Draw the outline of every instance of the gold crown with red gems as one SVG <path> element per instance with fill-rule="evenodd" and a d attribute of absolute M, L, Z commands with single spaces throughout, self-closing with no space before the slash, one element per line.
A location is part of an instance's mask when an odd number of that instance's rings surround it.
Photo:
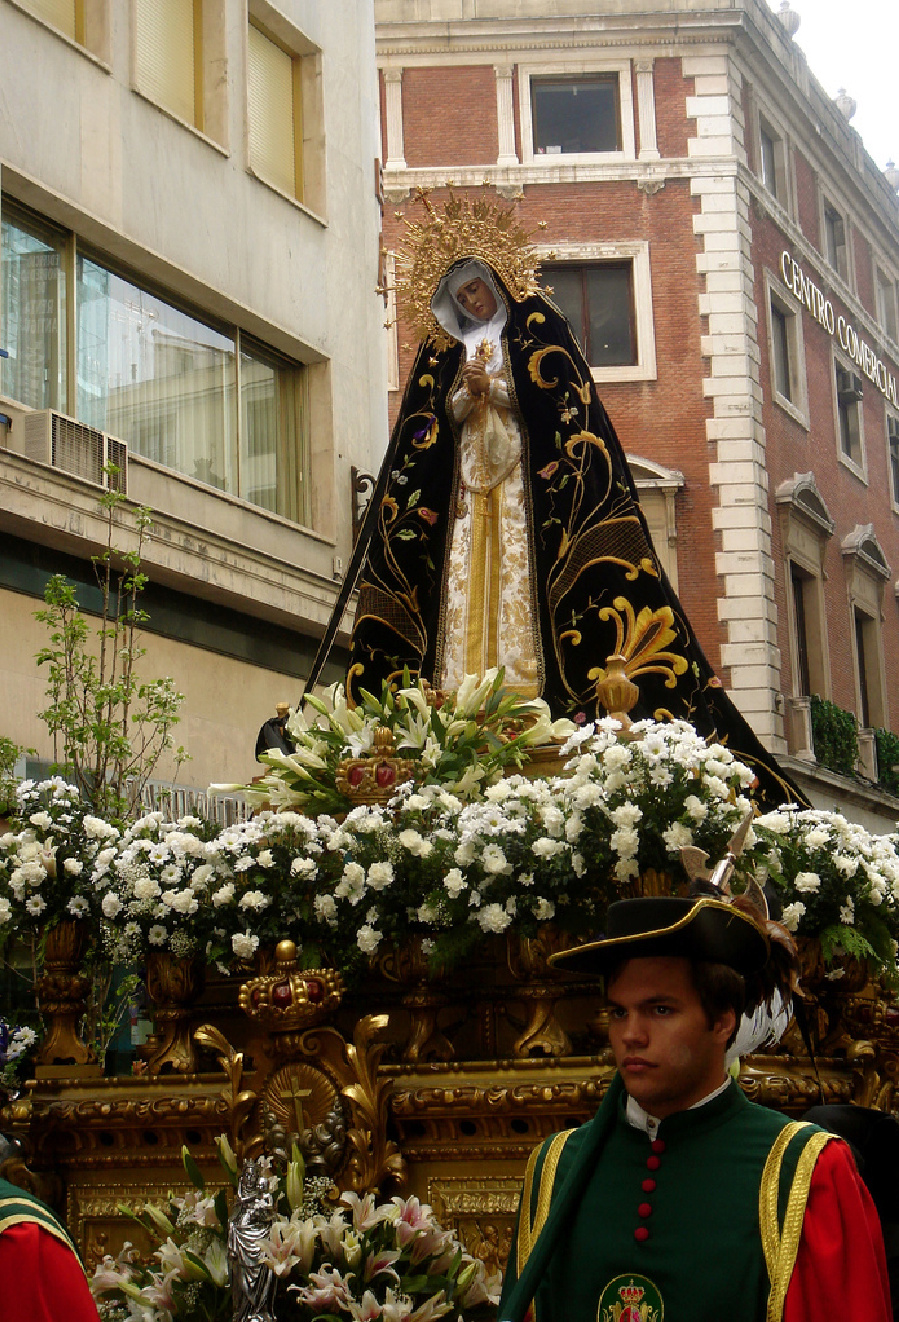
<path fill-rule="evenodd" d="M 619 1294 L 625 1305 L 632 1307 L 638 1305 L 645 1293 L 645 1289 L 632 1281 L 629 1285 L 619 1288 Z"/>

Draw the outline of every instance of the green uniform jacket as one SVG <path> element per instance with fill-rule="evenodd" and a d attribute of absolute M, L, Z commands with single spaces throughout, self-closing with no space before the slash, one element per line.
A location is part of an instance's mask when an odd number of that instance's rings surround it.
<path fill-rule="evenodd" d="M 814 1160 L 829 1136 L 814 1126 L 792 1126 L 785 1116 L 748 1102 L 736 1082 L 709 1103 L 662 1119 L 655 1142 L 625 1121 L 626 1094 L 617 1074 L 595 1118 L 580 1129 L 546 1140 L 529 1165 L 499 1313 L 500 1322 L 520 1322 L 533 1296 L 537 1322 L 726 1322 L 755 1322 L 766 1319 L 772 1280 L 780 1275 L 782 1295 L 789 1284 Z M 808 1144 L 809 1149 L 794 1196 L 789 1236 L 783 1223 L 800 1156 Z M 767 1226 L 760 1225 L 760 1190 L 766 1169 Z M 771 1255 L 771 1280 L 766 1251 Z"/>

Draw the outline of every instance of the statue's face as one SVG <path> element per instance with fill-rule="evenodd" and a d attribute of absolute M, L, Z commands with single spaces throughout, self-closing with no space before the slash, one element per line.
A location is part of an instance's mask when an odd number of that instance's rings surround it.
<path fill-rule="evenodd" d="M 481 277 L 477 277 L 462 285 L 456 292 L 455 297 L 467 315 L 476 320 L 485 322 L 490 320 L 495 314 L 497 310 L 497 302 L 489 287 Z"/>

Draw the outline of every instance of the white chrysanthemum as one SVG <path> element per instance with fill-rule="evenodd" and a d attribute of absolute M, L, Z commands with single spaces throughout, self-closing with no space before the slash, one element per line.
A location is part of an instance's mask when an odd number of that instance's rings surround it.
<path fill-rule="evenodd" d="M 232 948 L 235 955 L 242 959 L 248 959 L 252 957 L 259 945 L 259 937 L 248 932 L 236 933 L 232 936 Z"/>
<path fill-rule="evenodd" d="M 480 910 L 477 916 L 477 921 L 484 932 L 492 932 L 501 933 L 512 923 L 512 916 L 504 907 L 497 903 L 490 903 Z"/>
<path fill-rule="evenodd" d="M 290 870 L 292 875 L 297 876 L 310 875 L 316 871 L 317 866 L 314 860 L 307 857 L 297 857 L 292 860 Z"/>
<path fill-rule="evenodd" d="M 790 931 L 795 933 L 798 929 L 799 923 L 806 910 L 806 906 L 800 901 L 796 901 L 786 906 L 781 917 L 781 923 Z"/>
<path fill-rule="evenodd" d="M 466 889 L 467 883 L 460 868 L 452 868 L 447 873 L 444 879 L 444 886 L 448 893 L 451 899 L 455 899 Z"/>
<path fill-rule="evenodd" d="M 382 933 L 368 924 L 364 924 L 359 930 L 357 934 L 357 947 L 365 954 L 371 954 L 376 950 L 382 939 Z"/>
<path fill-rule="evenodd" d="M 272 899 L 259 890 L 252 890 L 246 892 L 241 898 L 237 906 L 242 909 L 251 909 L 257 912 L 260 912 L 270 905 Z"/>
<path fill-rule="evenodd" d="M 840 922 L 845 925 L 850 926 L 854 923 L 855 913 L 855 907 L 854 902 L 851 896 L 847 894 L 845 903 L 840 909 Z"/>
<path fill-rule="evenodd" d="M 114 892 L 110 891 L 104 897 L 101 904 L 102 913 L 106 918 L 111 920 L 115 918 L 122 909 L 122 901 Z"/>
<path fill-rule="evenodd" d="M 41 914 L 47 906 L 45 901 L 40 895 L 32 895 L 26 900 L 25 907 L 29 914 L 35 917 Z"/>
<path fill-rule="evenodd" d="M 796 890 L 802 893 L 814 893 L 820 890 L 821 880 L 818 873 L 809 871 L 798 872 L 793 883 Z"/>
<path fill-rule="evenodd" d="M 70 915 L 76 918 L 83 918 L 89 909 L 89 904 L 87 899 L 82 896 L 74 896 L 68 902 L 66 908 Z"/>
<path fill-rule="evenodd" d="M 394 878 L 393 865 L 388 859 L 372 863 L 368 870 L 367 881 L 372 890 L 379 891 L 390 885 Z"/>
<path fill-rule="evenodd" d="M 662 838 L 668 850 L 673 852 L 692 844 L 693 836 L 689 827 L 679 822 L 675 822 L 662 833 Z"/>
<path fill-rule="evenodd" d="M 549 921 L 554 917 L 555 911 L 555 907 L 553 903 L 542 896 L 538 901 L 535 913 L 535 915 L 539 921 Z"/>
<path fill-rule="evenodd" d="M 336 902 L 333 896 L 326 894 L 321 894 L 316 896 L 313 902 L 314 913 L 319 920 L 332 924 L 336 923 L 337 907 Z"/>
<path fill-rule="evenodd" d="M 547 837 L 542 837 L 533 843 L 532 848 L 533 853 L 539 857 L 548 858 L 565 851 L 568 847 L 565 842 L 550 839 Z"/>
<path fill-rule="evenodd" d="M 482 864 L 485 872 L 492 875 L 500 875 L 512 870 L 503 851 L 498 845 L 488 844 L 483 851 Z"/>

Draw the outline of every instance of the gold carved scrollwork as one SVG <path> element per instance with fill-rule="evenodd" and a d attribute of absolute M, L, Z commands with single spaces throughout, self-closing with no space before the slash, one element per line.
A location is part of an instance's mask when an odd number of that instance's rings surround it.
<path fill-rule="evenodd" d="M 510 1249 L 521 1184 L 521 1175 L 485 1178 L 442 1176 L 428 1180 L 427 1197 L 437 1219 L 444 1228 L 453 1228 L 469 1253 L 484 1262 L 489 1277 L 504 1268 Z"/>
<path fill-rule="evenodd" d="M 236 1051 L 216 1026 L 207 1024 L 198 1028 L 194 1035 L 196 1042 L 201 1046 L 217 1052 L 219 1063 L 227 1078 L 227 1085 L 222 1091 L 221 1096 L 228 1106 L 229 1140 L 239 1161 L 256 1154 L 261 1147 L 262 1138 L 260 1133 L 248 1145 L 246 1133 L 247 1126 L 258 1099 L 254 1091 L 241 1088 L 243 1073 L 243 1054 Z"/>
<path fill-rule="evenodd" d="M 347 1108 L 349 1122 L 346 1139 L 347 1161 L 339 1175 L 342 1185 L 358 1192 L 373 1190 L 390 1181 L 401 1182 L 405 1177 L 404 1159 L 397 1145 L 387 1137 L 388 1100 L 392 1082 L 377 1070 L 385 1045 L 376 1042 L 377 1035 L 387 1027 L 387 1015 L 367 1015 L 357 1023 L 351 1045 L 335 1029 L 327 1027 L 311 1030 L 297 1037 L 297 1052 L 317 1064 L 335 1085 Z"/>

